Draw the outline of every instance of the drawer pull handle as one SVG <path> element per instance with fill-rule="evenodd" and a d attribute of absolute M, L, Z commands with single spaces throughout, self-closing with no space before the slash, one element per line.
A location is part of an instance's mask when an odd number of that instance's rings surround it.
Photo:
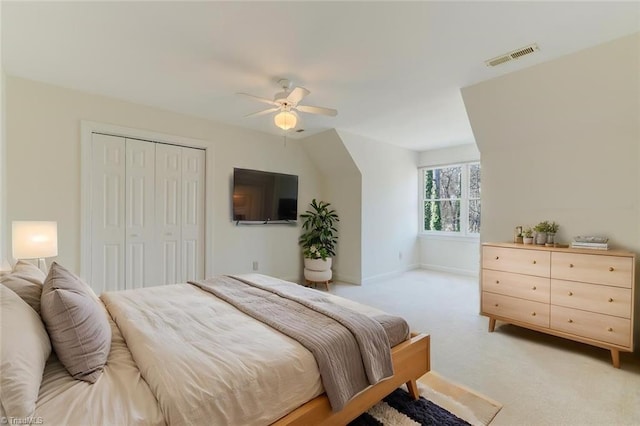
<path fill-rule="evenodd" d="M 499 284 L 501 282 L 498 280 L 496 280 L 496 284 Z"/>
<path fill-rule="evenodd" d="M 613 332 L 613 328 L 611 327 L 609 327 L 608 330 L 609 332 Z"/>
<path fill-rule="evenodd" d="M 574 266 L 574 264 L 570 263 L 569 266 L 571 268 L 575 267 Z"/>
<path fill-rule="evenodd" d="M 609 267 L 609 271 L 613 272 L 614 270 L 614 268 L 613 267 Z"/>
<path fill-rule="evenodd" d="M 537 288 L 538 287 L 534 286 L 533 285 L 532 290 L 537 290 Z"/>
<path fill-rule="evenodd" d="M 533 260 L 533 264 L 536 264 L 537 263 L 536 260 Z"/>
<path fill-rule="evenodd" d="M 498 307 L 500 305 L 497 303 L 496 302 L 495 307 Z"/>
<path fill-rule="evenodd" d="M 570 319 L 569 318 L 568 323 L 573 323 L 573 321 L 574 320 Z"/>
<path fill-rule="evenodd" d="M 569 296 L 572 296 L 573 294 L 570 290 L 568 293 Z"/>
<path fill-rule="evenodd" d="M 609 298 L 608 301 L 609 302 L 611 302 L 609 303 L 613 302 L 613 298 Z"/>
<path fill-rule="evenodd" d="M 495 260 L 499 260 L 499 256 L 497 256 L 496 255 Z"/>
<path fill-rule="evenodd" d="M 531 314 L 532 316 L 536 316 L 536 312 L 532 312 Z"/>

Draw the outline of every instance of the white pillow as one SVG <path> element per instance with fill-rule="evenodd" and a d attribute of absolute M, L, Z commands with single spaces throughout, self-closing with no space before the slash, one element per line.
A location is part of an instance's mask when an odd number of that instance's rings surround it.
<path fill-rule="evenodd" d="M 39 315 L 23 300 L 15 293 L 4 285 L 0 285 L 0 400 L 7 417 L 25 418 L 33 415 L 35 408 L 46 362 L 51 352 L 51 344 L 47 333 Z"/>

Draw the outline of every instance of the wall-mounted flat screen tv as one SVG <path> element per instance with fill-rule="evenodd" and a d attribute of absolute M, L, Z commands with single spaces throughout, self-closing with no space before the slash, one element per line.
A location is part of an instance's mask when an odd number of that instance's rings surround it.
<path fill-rule="evenodd" d="M 289 223 L 297 220 L 298 176 L 285 174 L 238 168 L 234 168 L 232 204 L 233 208 L 233 221 L 240 222 L 258 222 L 267 223 L 274 222 Z"/>

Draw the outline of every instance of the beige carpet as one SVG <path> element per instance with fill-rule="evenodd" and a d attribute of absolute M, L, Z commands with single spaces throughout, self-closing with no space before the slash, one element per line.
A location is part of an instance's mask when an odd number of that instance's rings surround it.
<path fill-rule="evenodd" d="M 421 395 L 427 399 L 459 417 L 474 426 L 486 426 L 493 420 L 502 407 L 501 404 L 489 398 L 463 386 L 454 383 L 431 371 L 418 379 L 418 385 Z"/>

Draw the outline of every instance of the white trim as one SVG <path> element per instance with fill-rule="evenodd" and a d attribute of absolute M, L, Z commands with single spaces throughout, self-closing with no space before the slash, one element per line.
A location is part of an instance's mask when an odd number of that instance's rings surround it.
<path fill-rule="evenodd" d="M 420 265 L 416 264 L 411 264 L 398 270 L 392 272 L 381 274 L 374 276 L 362 279 L 362 285 L 369 284 L 380 281 L 397 277 L 401 275 L 406 272 L 420 268 Z"/>
<path fill-rule="evenodd" d="M 451 274 L 462 275 L 477 278 L 479 277 L 479 271 L 469 270 L 460 268 L 443 266 L 442 265 L 426 264 L 421 264 L 420 269 L 430 270 L 440 272 L 453 273 Z"/>
<path fill-rule="evenodd" d="M 475 242 L 480 243 L 480 238 L 479 234 L 475 234 L 461 235 L 457 233 L 430 231 L 417 234 L 420 239 L 435 240 L 447 241 L 464 242 L 474 243 Z"/>
<path fill-rule="evenodd" d="M 92 133 L 99 133 L 128 138 L 145 140 L 205 150 L 205 276 L 209 277 L 214 275 L 213 240 L 213 230 L 215 209 L 211 207 L 214 206 L 214 142 L 132 128 L 97 122 L 82 120 L 80 124 L 81 144 L 81 200 L 80 204 L 81 236 L 81 249 L 80 276 L 86 280 L 91 277 L 91 257 L 90 253 L 91 241 L 91 185 Z"/>

